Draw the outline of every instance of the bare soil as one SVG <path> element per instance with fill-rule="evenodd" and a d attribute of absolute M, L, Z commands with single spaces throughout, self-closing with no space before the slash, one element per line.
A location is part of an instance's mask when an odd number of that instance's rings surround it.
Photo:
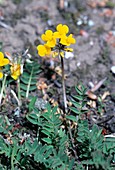
<path fill-rule="evenodd" d="M 91 83 L 94 85 L 104 78 L 107 78 L 103 85 L 94 93 L 98 96 L 103 95 L 105 91 L 109 91 L 110 95 L 106 99 L 106 110 L 103 114 L 102 118 L 107 115 L 108 116 L 113 115 L 111 119 L 104 122 L 102 121 L 103 126 L 106 126 L 111 132 L 115 132 L 115 74 L 111 72 L 111 67 L 115 65 L 115 10 L 114 6 L 115 0 L 111 1 L 114 4 L 110 6 L 109 5 L 92 7 L 91 2 L 84 0 L 65 0 L 65 6 L 61 5 L 58 0 L 2 0 L 0 3 L 0 41 L 3 45 L 3 51 L 8 52 L 12 54 L 16 53 L 20 53 L 28 48 L 33 57 L 38 57 L 38 63 L 41 63 L 41 58 L 37 54 L 36 47 L 41 41 L 40 36 L 46 29 L 50 29 L 54 30 L 56 25 L 60 23 L 67 24 L 76 39 L 77 43 L 73 46 L 74 50 L 74 57 L 65 60 L 65 72 L 67 75 L 66 86 L 70 91 L 68 94 L 73 91 L 74 86 L 82 82 L 89 89 Z M 56 86 L 58 93 L 60 93 L 60 81 L 53 84 Z M 47 79 L 47 75 L 45 78 Z"/>

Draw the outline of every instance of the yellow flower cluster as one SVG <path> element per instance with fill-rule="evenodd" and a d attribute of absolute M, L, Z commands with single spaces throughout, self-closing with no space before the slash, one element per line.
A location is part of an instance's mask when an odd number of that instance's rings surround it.
<path fill-rule="evenodd" d="M 38 53 L 41 57 L 46 56 L 52 54 L 53 54 L 53 57 L 57 56 L 59 52 L 62 57 L 64 56 L 62 51 L 73 51 L 73 49 L 71 48 L 66 48 L 66 46 L 70 46 L 70 45 L 75 43 L 77 41 L 73 38 L 73 34 L 67 35 L 69 31 L 69 29 L 67 25 L 65 25 L 59 24 L 58 26 L 57 24 L 56 31 L 54 32 L 51 31 L 53 30 L 48 30 L 44 33 L 46 34 L 42 34 L 41 38 L 44 42 L 44 45 L 38 45 L 37 47 Z"/>
<path fill-rule="evenodd" d="M 0 80 L 3 76 L 2 68 L 3 69 L 2 67 L 8 64 L 9 64 L 9 60 L 6 58 L 4 58 L 4 55 L 1 51 L 0 54 Z"/>

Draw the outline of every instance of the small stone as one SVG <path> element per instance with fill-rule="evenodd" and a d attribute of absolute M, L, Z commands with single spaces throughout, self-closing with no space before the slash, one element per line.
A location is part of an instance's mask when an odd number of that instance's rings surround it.
<path fill-rule="evenodd" d="M 94 26 L 94 23 L 91 19 L 90 21 L 89 19 L 88 24 L 90 27 Z"/>
<path fill-rule="evenodd" d="M 112 66 L 111 69 L 112 73 L 114 73 L 115 75 L 115 66 Z"/>

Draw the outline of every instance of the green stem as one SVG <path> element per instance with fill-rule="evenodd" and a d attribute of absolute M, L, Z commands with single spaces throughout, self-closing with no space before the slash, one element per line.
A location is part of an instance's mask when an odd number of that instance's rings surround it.
<path fill-rule="evenodd" d="M 19 102 L 19 106 L 21 106 L 21 98 L 20 85 L 20 77 L 17 81 L 18 89 L 18 96 Z"/>
<path fill-rule="evenodd" d="M 14 170 L 14 155 L 12 151 L 11 160 L 11 170 Z"/>
<path fill-rule="evenodd" d="M 2 97 L 3 97 L 3 93 L 5 86 L 6 79 L 7 75 L 5 73 L 2 85 L 2 87 L 0 95 L 0 103 L 1 105 Z"/>
<path fill-rule="evenodd" d="M 68 123 L 68 129 L 70 137 L 72 144 L 72 149 L 74 153 L 76 160 L 78 160 L 77 152 L 76 151 L 76 147 L 74 143 L 74 139 L 73 139 L 70 125 Z"/>
<path fill-rule="evenodd" d="M 67 112 L 67 105 L 66 92 L 65 86 L 64 75 L 64 60 L 62 56 L 60 54 L 61 59 L 61 63 L 62 71 L 62 82 L 63 94 L 64 106 L 64 110 L 66 114 Z"/>
<path fill-rule="evenodd" d="M 26 98 L 28 98 L 29 94 L 29 92 L 31 81 L 33 73 L 33 67 L 32 69 L 29 80 L 26 93 Z"/>
<path fill-rule="evenodd" d="M 14 167 L 14 162 L 15 156 L 14 158 L 14 153 L 16 149 L 16 145 L 14 143 L 14 145 L 11 156 L 11 170 L 12 170 L 16 169 Z"/>

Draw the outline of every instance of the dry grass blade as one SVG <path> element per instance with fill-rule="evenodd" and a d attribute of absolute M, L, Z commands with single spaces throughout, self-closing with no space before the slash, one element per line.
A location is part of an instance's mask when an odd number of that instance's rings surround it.
<path fill-rule="evenodd" d="M 94 86 L 91 90 L 91 92 L 94 92 L 100 88 L 106 80 L 107 78 L 107 77 L 101 80 L 95 85 Z"/>

